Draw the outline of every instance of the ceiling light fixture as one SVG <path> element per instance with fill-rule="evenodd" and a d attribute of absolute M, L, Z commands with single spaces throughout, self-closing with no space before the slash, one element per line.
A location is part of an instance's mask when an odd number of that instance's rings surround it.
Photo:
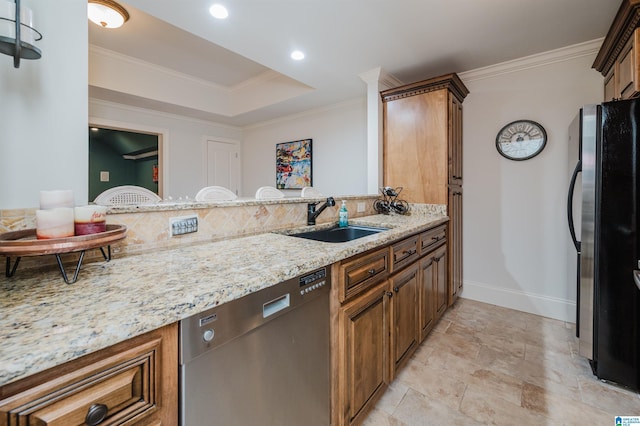
<path fill-rule="evenodd" d="M 228 11 L 223 5 L 219 4 L 214 4 L 210 7 L 209 11 L 212 16 L 218 19 L 225 19 L 229 16 Z"/>
<path fill-rule="evenodd" d="M 297 61 L 301 60 L 305 58 L 305 56 L 303 52 L 298 50 L 296 50 L 291 53 L 291 58 Z"/>
<path fill-rule="evenodd" d="M 88 0 L 88 17 L 91 21 L 104 28 L 117 28 L 123 25 L 129 18 L 129 14 L 126 9 L 119 4 L 112 0 Z"/>
<path fill-rule="evenodd" d="M 19 0 L 12 1 L 0 0 L 0 53 L 6 54 L 14 57 L 14 67 L 19 69 L 20 59 L 38 59 L 42 56 L 40 49 L 34 46 L 34 42 L 41 40 L 42 36 L 33 26 L 33 13 L 31 9 L 25 7 L 21 8 Z"/>

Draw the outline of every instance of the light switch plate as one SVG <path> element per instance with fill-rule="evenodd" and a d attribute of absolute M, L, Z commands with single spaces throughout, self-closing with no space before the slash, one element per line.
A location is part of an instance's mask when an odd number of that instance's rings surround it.
<path fill-rule="evenodd" d="M 358 202 L 357 205 L 357 212 L 364 212 L 366 208 L 366 206 L 364 202 Z"/>

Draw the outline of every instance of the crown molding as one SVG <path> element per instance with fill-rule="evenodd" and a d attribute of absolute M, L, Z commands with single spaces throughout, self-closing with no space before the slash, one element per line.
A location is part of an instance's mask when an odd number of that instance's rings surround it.
<path fill-rule="evenodd" d="M 288 115 L 265 121 L 253 124 L 243 127 L 244 130 L 250 130 L 258 128 L 298 119 L 308 116 L 310 116 L 340 108 L 356 105 L 366 106 L 366 97 L 360 97 L 356 98 L 353 98 L 349 100 L 333 104 L 312 109 L 293 114 Z"/>
<path fill-rule="evenodd" d="M 230 88 L 199 78 L 148 62 L 91 44 L 89 46 L 89 53 L 120 61 L 126 62 L 135 66 L 148 69 L 160 73 L 165 74 L 173 78 L 190 81 L 197 84 L 209 87 L 216 90 L 227 92 L 231 92 Z"/>
<path fill-rule="evenodd" d="M 380 67 L 378 67 L 359 74 L 357 75 L 368 85 L 373 83 L 377 84 L 381 91 L 383 90 L 403 85 L 404 83 L 393 75 L 387 72 Z"/>
<path fill-rule="evenodd" d="M 552 64 L 571 60 L 582 57 L 591 56 L 595 57 L 601 46 L 604 38 L 597 39 L 529 56 L 505 62 L 460 73 L 458 75 L 465 83 L 495 77 L 501 75 L 549 65 Z"/>
<path fill-rule="evenodd" d="M 273 70 L 268 70 L 256 76 L 243 81 L 234 85 L 229 88 L 230 91 L 233 92 L 244 89 L 250 87 L 260 85 L 269 82 L 278 78 L 283 77 L 283 75 Z"/>
<path fill-rule="evenodd" d="M 91 109 L 91 104 L 104 107 L 139 113 L 181 121 L 187 121 L 200 124 L 234 130 L 242 130 L 242 127 L 223 123 L 217 121 L 198 118 L 158 110 L 154 109 L 128 105 L 127 104 L 91 97 L 89 99 L 89 109 Z M 96 114 L 92 114 L 90 110 L 90 117 L 100 118 Z"/>

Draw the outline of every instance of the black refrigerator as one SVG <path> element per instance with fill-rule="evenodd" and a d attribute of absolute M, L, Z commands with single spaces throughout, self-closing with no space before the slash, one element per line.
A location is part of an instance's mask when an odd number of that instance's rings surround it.
<path fill-rule="evenodd" d="M 640 241 L 638 231 L 640 215 L 640 99 L 610 102 L 583 107 L 569 128 L 569 159 L 572 171 L 567 204 L 567 217 L 576 252 L 577 316 L 576 326 L 579 343 L 579 353 L 590 360 L 593 372 L 597 377 L 636 390 L 640 390 Z"/>

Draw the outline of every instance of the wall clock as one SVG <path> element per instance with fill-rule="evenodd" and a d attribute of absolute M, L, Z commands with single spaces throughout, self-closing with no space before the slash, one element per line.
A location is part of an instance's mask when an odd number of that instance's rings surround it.
<path fill-rule="evenodd" d="M 512 160 L 520 161 L 529 159 L 539 154 L 545 148 L 547 137 L 546 132 L 543 126 L 536 122 L 529 120 L 517 120 L 504 126 L 498 133 L 496 137 L 496 148 L 499 153 L 506 158 Z"/>

